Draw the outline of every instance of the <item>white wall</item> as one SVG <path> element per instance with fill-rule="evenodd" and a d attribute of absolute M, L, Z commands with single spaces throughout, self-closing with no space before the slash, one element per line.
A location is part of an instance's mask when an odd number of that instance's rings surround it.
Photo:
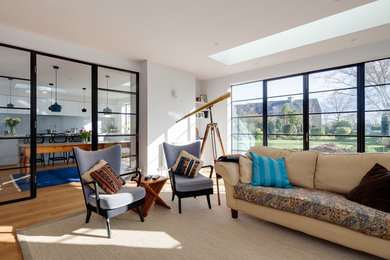
<path fill-rule="evenodd" d="M 230 90 L 231 84 L 234 84 L 259 80 L 289 75 L 316 70 L 339 66 L 377 59 L 390 57 L 390 40 L 369 45 L 358 47 L 323 55 L 303 59 L 273 66 L 262 68 L 204 81 L 201 82 L 201 92 L 207 94 L 209 100 L 216 98 Z M 214 121 L 218 123 L 220 129 L 226 152 L 231 153 L 231 145 L 230 100 L 219 104 L 213 107 L 213 113 Z"/>
<path fill-rule="evenodd" d="M 140 132 L 140 166 L 144 173 L 151 174 L 156 174 L 158 170 L 165 168 L 165 158 L 162 149 L 162 142 L 166 142 L 179 144 L 191 142 L 195 139 L 195 118 L 191 117 L 178 123 L 176 121 L 193 110 L 195 105 L 196 78 L 193 74 L 172 68 L 150 61 L 145 61 L 141 65 L 140 120 L 140 127 L 144 132 Z M 176 92 L 177 97 L 172 97 L 172 91 Z"/>

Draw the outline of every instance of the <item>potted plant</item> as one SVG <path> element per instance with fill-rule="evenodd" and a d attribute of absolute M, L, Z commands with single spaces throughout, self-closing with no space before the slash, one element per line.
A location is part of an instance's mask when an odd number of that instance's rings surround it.
<path fill-rule="evenodd" d="M 84 130 L 80 130 L 80 135 L 83 140 L 83 143 L 87 143 L 89 138 L 91 137 L 92 132 L 91 130 L 89 131 L 82 129 Z"/>
<path fill-rule="evenodd" d="M 5 117 L 3 120 L 3 122 L 5 126 L 10 128 L 9 133 L 9 135 L 13 136 L 15 134 L 14 129 L 21 121 L 21 120 L 22 119 L 18 118 Z"/>

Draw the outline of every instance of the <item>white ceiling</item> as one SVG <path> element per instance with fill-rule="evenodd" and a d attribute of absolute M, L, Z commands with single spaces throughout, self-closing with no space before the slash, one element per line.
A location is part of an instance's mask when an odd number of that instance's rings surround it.
<path fill-rule="evenodd" d="M 243 0 L 199 0 L 195 1 L 185 0 L 146 1 L 126 0 L 107 1 L 99 0 L 69 0 L 65 1 L 55 0 L 36 0 L 32 1 L 10 0 L 0 0 L 0 25 L 44 36 L 133 60 L 150 60 L 193 73 L 200 79 L 207 79 L 326 53 L 390 39 L 390 24 L 386 25 L 272 55 L 250 61 L 228 66 L 208 58 L 209 55 L 322 18 L 371 2 L 372 0 Z"/>

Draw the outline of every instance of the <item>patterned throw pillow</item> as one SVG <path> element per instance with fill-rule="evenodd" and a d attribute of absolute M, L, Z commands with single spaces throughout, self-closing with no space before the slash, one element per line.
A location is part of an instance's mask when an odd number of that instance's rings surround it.
<path fill-rule="evenodd" d="M 195 178 L 197 177 L 200 170 L 203 165 L 203 162 L 198 158 L 190 154 L 183 150 L 184 151 L 181 151 L 175 163 L 172 168 L 172 171 L 176 174 L 185 176 L 191 178 Z"/>
<path fill-rule="evenodd" d="M 123 179 L 112 169 L 108 163 L 106 165 L 99 169 L 91 173 L 90 176 L 97 182 L 99 186 L 105 193 L 110 194 L 115 194 L 122 186 L 125 183 Z"/>
<path fill-rule="evenodd" d="M 86 172 L 81 175 L 81 178 L 86 182 L 92 182 L 94 180 L 91 176 L 91 173 L 95 171 L 100 169 L 106 165 L 108 163 L 104 160 L 100 160 L 99 162 L 92 167 Z M 89 184 L 89 185 L 93 190 L 95 189 L 94 184 Z M 100 187 L 99 188 L 99 193 L 105 193 Z"/>
<path fill-rule="evenodd" d="M 290 184 L 287 173 L 285 163 L 285 158 L 275 159 L 264 157 L 250 152 L 252 159 L 252 179 L 251 186 L 261 186 L 272 187 L 285 188 L 294 189 Z"/>

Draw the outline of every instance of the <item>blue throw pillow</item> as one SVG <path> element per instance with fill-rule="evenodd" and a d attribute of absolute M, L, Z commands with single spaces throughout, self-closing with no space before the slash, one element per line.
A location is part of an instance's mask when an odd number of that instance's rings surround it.
<path fill-rule="evenodd" d="M 285 158 L 275 159 L 269 158 L 258 155 L 251 152 L 252 160 L 252 181 L 251 186 L 260 186 L 273 187 L 293 189 L 293 188 L 290 184 L 287 173 L 285 165 Z"/>

